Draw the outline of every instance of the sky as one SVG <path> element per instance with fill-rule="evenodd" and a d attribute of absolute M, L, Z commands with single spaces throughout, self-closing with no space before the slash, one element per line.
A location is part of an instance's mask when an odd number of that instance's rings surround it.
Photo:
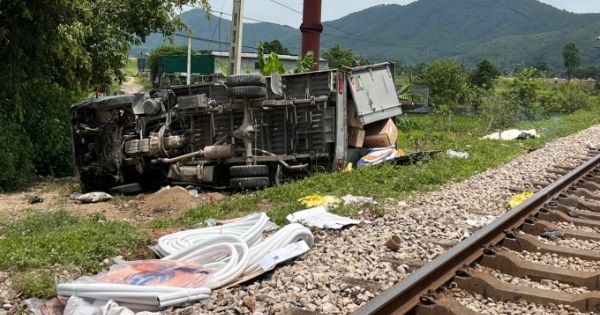
<path fill-rule="evenodd" d="M 245 12 L 244 16 L 248 18 L 296 27 L 299 27 L 302 21 L 302 15 L 292 10 L 302 11 L 303 4 L 302 0 L 245 0 Z M 416 1 L 414 0 L 397 0 L 393 1 L 375 0 L 322 0 L 322 21 L 328 21 L 335 20 L 354 12 L 359 11 L 374 6 L 382 4 L 399 4 L 403 5 Z M 561 9 L 578 13 L 600 13 L 600 0 L 542 0 L 540 1 L 546 3 Z M 213 10 L 228 13 L 232 12 L 232 0 L 209 0 Z M 252 20 L 246 20 L 246 22 L 252 22 Z M 280 4 L 275 3 L 275 1 L 279 2 Z"/>

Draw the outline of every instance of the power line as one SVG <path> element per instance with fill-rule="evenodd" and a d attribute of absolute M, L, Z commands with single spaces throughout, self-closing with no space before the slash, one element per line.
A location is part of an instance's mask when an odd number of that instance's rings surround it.
<path fill-rule="evenodd" d="M 536 8 L 531 4 L 526 2 L 521 2 L 514 0 L 509 0 L 516 6 L 527 11 L 528 12 L 535 15 L 539 18 L 541 23 L 557 31 L 564 31 L 573 34 L 569 27 L 571 26 L 566 25 L 551 18 L 541 11 Z M 544 19 L 550 22 L 550 21 L 555 24 L 562 28 L 562 30 L 554 27 L 547 24 L 542 21 Z M 579 33 L 585 36 L 592 36 L 585 33 L 578 29 L 574 29 Z"/>
<path fill-rule="evenodd" d="M 295 12 L 301 14 L 303 14 L 303 12 L 296 10 L 279 2 L 274 0 L 269 0 L 279 5 Z"/>
<path fill-rule="evenodd" d="M 463 54 L 467 52 L 463 52 L 449 51 L 436 49 L 415 47 L 403 45 L 383 43 L 373 41 L 361 38 L 351 33 L 336 27 L 326 22 L 322 24 L 324 24 L 338 30 L 350 35 L 353 36 L 352 38 L 336 35 L 325 33 L 321 33 L 321 35 L 340 38 L 345 39 L 350 39 L 369 43 L 384 46 L 397 47 L 402 48 L 413 49 L 423 51 L 430 51 L 447 53 L 452 54 Z M 298 13 L 302 14 L 303 13 L 284 5 L 274 0 L 269 0 L 291 10 Z M 498 54 L 478 54 L 481 56 L 512 56 L 506 54 L 502 55 Z M 278 25 L 276 23 L 254 20 L 258 22 L 268 23 Z M 282 26 L 292 28 L 286 25 L 281 25 Z"/>

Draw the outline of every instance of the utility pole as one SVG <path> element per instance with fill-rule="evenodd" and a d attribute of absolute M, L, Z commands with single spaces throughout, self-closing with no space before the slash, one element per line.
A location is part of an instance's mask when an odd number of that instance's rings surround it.
<path fill-rule="evenodd" d="M 243 20 L 244 4 L 244 0 L 233 0 L 233 9 L 231 31 L 230 41 L 229 58 L 229 75 L 234 75 L 240 73 L 241 65 L 242 41 L 243 35 Z"/>
<path fill-rule="evenodd" d="M 187 66 L 187 77 L 186 84 L 189 85 L 191 84 L 191 56 L 192 38 L 192 34 L 190 31 L 188 41 L 188 47 Z"/>

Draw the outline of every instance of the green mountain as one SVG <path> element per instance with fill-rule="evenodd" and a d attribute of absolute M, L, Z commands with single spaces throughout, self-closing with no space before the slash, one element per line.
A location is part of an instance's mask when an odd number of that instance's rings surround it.
<path fill-rule="evenodd" d="M 380 5 L 356 12 L 337 20 L 324 23 L 321 45 L 323 49 L 339 44 L 372 61 L 399 59 L 408 64 L 422 62 L 443 57 L 454 57 L 468 65 L 473 65 L 485 58 L 497 63 L 501 68 L 513 68 L 517 63 L 528 65 L 544 60 L 556 67 L 562 67 L 562 49 L 567 43 L 574 42 L 579 47 L 583 64 L 600 63 L 600 50 L 593 47 L 600 44 L 595 38 L 600 35 L 600 14 L 576 14 L 533 0 L 420 0 L 407 5 Z M 259 40 L 268 41 L 278 39 L 293 52 L 300 52 L 300 31 L 292 27 L 267 23 L 249 23 L 244 26 L 244 45 L 256 48 Z M 182 14 L 183 19 L 193 28 L 196 37 L 228 42 L 231 22 L 213 15 L 210 21 L 206 20 L 202 10 L 191 10 Z M 164 41 L 162 35 L 151 35 L 144 46 L 135 48 L 133 53 L 156 47 Z M 194 49 L 227 50 L 227 45 L 195 41 Z M 185 44 L 186 38 L 175 37 L 176 43 Z"/>

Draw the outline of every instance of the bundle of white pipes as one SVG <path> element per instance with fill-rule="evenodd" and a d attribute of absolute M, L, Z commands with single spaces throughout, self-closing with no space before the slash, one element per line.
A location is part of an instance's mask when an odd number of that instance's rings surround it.
<path fill-rule="evenodd" d="M 222 287 L 240 280 L 241 274 L 250 275 L 260 271 L 261 267 L 259 263 L 260 259 L 272 251 L 303 240 L 310 248 L 314 243 L 314 237 L 309 229 L 299 224 L 295 223 L 286 226 L 262 241 L 262 234 L 270 220 L 265 213 L 258 213 L 236 220 L 225 222 L 217 226 L 184 231 L 161 237 L 158 241 L 156 251 L 163 260 L 186 262 L 201 265 L 205 268 L 216 270 L 208 279 L 201 288 L 191 288 L 164 287 L 98 283 L 62 284 L 58 285 L 58 293 L 62 296 L 76 296 L 80 297 L 115 301 L 132 305 L 137 309 L 144 305 L 163 308 L 208 298 L 212 289 Z"/>

